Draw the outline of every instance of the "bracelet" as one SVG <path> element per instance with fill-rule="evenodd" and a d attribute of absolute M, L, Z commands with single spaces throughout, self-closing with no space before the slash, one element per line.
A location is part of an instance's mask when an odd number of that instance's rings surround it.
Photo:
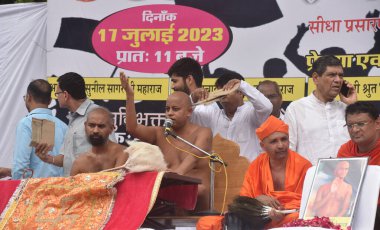
<path fill-rule="evenodd" d="M 55 156 L 52 156 L 52 164 L 55 165 Z"/>

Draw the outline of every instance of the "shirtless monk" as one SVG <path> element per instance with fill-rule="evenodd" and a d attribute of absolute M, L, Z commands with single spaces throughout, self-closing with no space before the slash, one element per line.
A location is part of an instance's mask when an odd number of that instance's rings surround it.
<path fill-rule="evenodd" d="M 204 157 L 203 153 L 170 136 L 166 138 L 164 134 L 164 128 L 155 126 L 145 126 L 137 124 L 136 113 L 134 101 L 134 93 L 132 88 L 129 84 L 129 81 L 122 72 L 120 76 L 121 83 L 127 95 L 126 112 L 126 122 L 127 132 L 137 138 L 143 141 L 159 146 L 164 155 L 165 161 L 167 162 L 169 170 L 179 174 L 201 179 L 203 183 L 198 186 L 198 199 L 196 211 L 207 210 L 209 206 L 210 180 L 210 172 L 207 159 L 200 159 L 188 153 L 182 151 L 182 149 L 197 155 L 197 156 Z M 210 129 L 206 128 L 190 123 L 189 119 L 191 115 L 192 111 L 191 103 L 188 95 L 182 92 L 175 92 L 168 97 L 166 104 L 166 117 L 173 120 L 172 129 L 177 135 L 206 151 L 210 153 L 212 142 L 212 134 Z"/>
<path fill-rule="evenodd" d="M 89 112 L 85 125 L 85 131 L 89 142 L 91 143 L 92 147 L 90 151 L 82 154 L 74 161 L 70 175 L 72 176 L 81 173 L 86 173 L 97 172 L 123 165 L 128 158 L 128 154 L 124 152 L 125 146 L 113 142 L 109 140 L 109 136 L 113 131 L 113 118 L 109 110 L 103 107 L 98 107 Z"/>
<path fill-rule="evenodd" d="M 345 216 L 349 208 L 352 194 L 352 186 L 344 181 L 349 169 L 349 161 L 342 161 L 337 164 L 335 171 L 335 179 L 331 183 L 325 184 L 320 187 L 317 192 L 316 198 L 313 207 L 314 215 L 321 217 L 323 216 L 330 217 L 341 217 Z"/>

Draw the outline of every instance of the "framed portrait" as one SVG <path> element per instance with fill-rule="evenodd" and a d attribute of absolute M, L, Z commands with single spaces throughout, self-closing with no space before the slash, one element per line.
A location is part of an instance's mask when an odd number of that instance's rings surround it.
<path fill-rule="evenodd" d="M 307 201 L 306 209 L 304 213 L 303 219 L 311 219 L 316 216 L 321 217 L 329 217 L 334 224 L 340 224 L 343 229 L 351 226 L 357 201 L 365 174 L 368 162 L 368 158 L 364 157 L 359 158 L 347 158 L 325 159 L 319 159 L 309 195 Z"/>

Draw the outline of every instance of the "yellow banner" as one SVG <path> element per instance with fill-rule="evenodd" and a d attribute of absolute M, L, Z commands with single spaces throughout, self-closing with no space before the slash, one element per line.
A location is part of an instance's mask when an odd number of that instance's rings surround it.
<path fill-rule="evenodd" d="M 86 91 L 88 98 L 95 100 L 126 100 L 126 95 L 124 90 L 121 86 L 119 78 L 103 78 L 85 77 Z M 149 100 L 153 101 L 157 100 L 164 101 L 166 100 L 169 94 L 169 78 L 130 78 L 129 81 L 134 90 L 135 96 L 135 101 L 144 100 Z M 57 86 L 57 78 L 51 77 L 47 79 L 53 88 L 52 98 L 56 98 L 54 94 Z"/>
<path fill-rule="evenodd" d="M 305 78 L 272 78 L 268 79 L 262 78 L 246 78 L 246 81 L 255 87 L 262 81 L 267 80 L 276 81 L 279 86 L 283 101 L 293 101 L 301 98 L 304 97 L 305 87 Z"/>
<path fill-rule="evenodd" d="M 358 94 L 358 100 L 361 101 L 380 101 L 380 93 L 377 93 L 378 90 L 380 90 L 380 77 L 345 77 L 344 79 L 353 85 L 355 89 Z M 315 89 L 315 85 L 311 78 L 309 79 L 308 90 L 308 95 Z"/>

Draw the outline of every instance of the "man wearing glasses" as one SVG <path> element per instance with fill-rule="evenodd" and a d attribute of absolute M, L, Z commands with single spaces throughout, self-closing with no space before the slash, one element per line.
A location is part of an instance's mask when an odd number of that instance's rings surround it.
<path fill-rule="evenodd" d="M 53 165 L 63 167 L 64 171 L 64 176 L 69 176 L 70 174 L 72 165 L 74 161 L 80 154 L 85 152 L 92 147 L 87 138 L 85 132 L 85 123 L 88 113 L 93 109 L 99 107 L 94 102 L 87 98 L 85 87 L 85 82 L 82 76 L 74 72 L 70 72 L 63 75 L 58 78 L 58 83 L 55 94 L 61 108 L 66 108 L 70 111 L 67 117 L 69 121 L 69 128 L 65 136 L 63 146 L 60 151 L 60 155 L 55 156 L 48 154 L 49 146 L 41 143 L 36 148 L 36 152 L 42 160 Z M 114 135 L 110 135 L 110 139 L 115 142 L 115 138 Z"/>
<path fill-rule="evenodd" d="M 32 119 L 36 118 L 48 120 L 54 122 L 55 128 L 55 138 L 54 145 L 50 154 L 53 158 L 59 155 L 59 150 L 63 142 L 63 138 L 67 129 L 67 125 L 59 119 L 52 115 L 52 111 L 48 107 L 51 101 L 51 95 L 52 87 L 46 80 L 40 79 L 32 81 L 27 88 L 26 94 L 24 97 L 25 105 L 28 111 L 28 115 L 19 121 L 16 130 L 16 144 L 14 148 L 12 169 L 6 168 L 0 168 L 0 178 L 6 176 L 12 176 L 12 179 L 21 179 L 24 177 L 32 177 L 36 178 L 43 177 L 56 177 L 64 175 L 61 167 L 48 164 L 42 161 L 36 156 L 34 148 L 30 146 L 32 138 Z"/>
<path fill-rule="evenodd" d="M 380 165 L 380 125 L 379 110 L 372 104 L 368 102 L 357 102 L 346 107 L 346 124 L 351 140 L 341 146 L 338 153 L 338 157 L 369 157 L 368 165 Z M 377 215 L 376 213 L 375 229 L 379 229 L 380 225 L 380 198 L 378 201 Z"/>
<path fill-rule="evenodd" d="M 346 107 L 346 126 L 348 130 L 351 140 L 341 146 L 338 153 L 338 157 L 369 157 L 369 165 L 380 165 L 380 125 L 379 110 L 372 104 L 368 102 L 357 102 Z"/>

